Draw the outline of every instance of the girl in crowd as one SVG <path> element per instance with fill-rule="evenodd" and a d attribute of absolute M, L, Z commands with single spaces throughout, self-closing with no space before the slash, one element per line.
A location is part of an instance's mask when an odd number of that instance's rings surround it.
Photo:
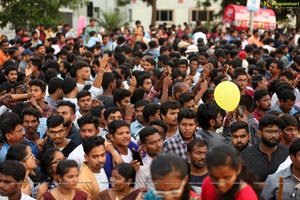
<path fill-rule="evenodd" d="M 63 153 L 57 148 L 49 148 L 43 155 L 40 164 L 41 171 L 43 176 L 42 179 L 45 183 L 40 184 L 38 187 L 36 198 L 40 200 L 41 195 L 47 192 L 52 189 L 56 188 L 58 184 L 57 170 L 57 166 L 59 162 L 65 159 Z"/>
<path fill-rule="evenodd" d="M 29 176 L 30 174 L 34 172 L 34 170 L 37 166 L 36 163 L 36 159 L 29 144 L 25 142 L 22 142 L 15 144 L 9 148 L 8 152 L 7 150 L 6 160 L 15 160 L 19 161 L 25 166 L 26 172 L 25 179 L 22 185 L 22 192 L 26 194 L 27 195 L 31 196 L 34 188 L 34 183 L 30 177 Z"/>
<path fill-rule="evenodd" d="M 154 184 L 155 189 L 147 192 L 144 196 L 144 200 L 195 200 L 200 199 L 190 188 L 188 181 L 188 170 L 186 162 L 180 157 L 176 155 L 172 154 L 161 154 L 154 159 L 151 165 L 151 170 L 150 168 L 152 180 Z"/>
<path fill-rule="evenodd" d="M 201 200 L 256 200 L 258 199 L 255 192 L 250 185 L 248 185 L 245 181 L 241 179 L 242 166 L 242 162 L 241 158 L 238 153 L 233 147 L 226 145 L 221 145 L 214 148 L 206 153 L 206 164 L 208 171 L 209 176 L 205 178 L 202 187 Z"/>
<path fill-rule="evenodd" d="M 112 184 L 112 188 L 102 191 L 99 195 L 100 200 L 134 200 L 141 199 L 141 195 L 140 190 L 135 190 L 133 189 L 135 180 L 135 174 L 136 176 L 135 170 L 130 164 L 126 163 L 120 163 L 114 167 L 110 180 L 111 184 Z"/>
<path fill-rule="evenodd" d="M 88 195 L 84 192 L 75 189 L 77 185 L 78 181 L 78 176 L 79 172 L 78 165 L 74 160 L 63 160 L 58 163 L 56 171 L 58 183 L 58 185 L 55 189 L 51 190 L 48 192 L 44 193 L 40 199 L 41 200 L 86 200 Z"/>

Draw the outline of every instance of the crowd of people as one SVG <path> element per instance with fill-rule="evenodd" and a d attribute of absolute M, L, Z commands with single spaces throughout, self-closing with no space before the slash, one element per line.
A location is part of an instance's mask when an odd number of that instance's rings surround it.
<path fill-rule="evenodd" d="M 84 200 L 136 200 L 140 199 L 163 200 L 218 200 L 295 199 L 300 198 L 300 137 L 299 131 L 300 115 L 300 39 L 296 41 L 297 29 L 260 30 L 246 31 L 227 26 L 214 27 L 209 32 L 200 23 L 193 29 L 186 23 L 169 27 L 165 24 L 157 26 L 150 25 L 148 33 L 138 20 L 134 29 L 116 29 L 111 33 L 99 33 L 93 18 L 79 37 L 75 35 L 68 24 L 63 25 L 54 33 L 50 26 L 37 25 L 31 33 L 21 28 L 16 29 L 14 38 L 0 37 L 0 143 L 0 199 L 19 200 L 54 200 Z M 234 111 L 225 111 L 214 101 L 214 90 L 222 81 L 231 81 L 237 85 L 241 95 L 239 104 Z"/>

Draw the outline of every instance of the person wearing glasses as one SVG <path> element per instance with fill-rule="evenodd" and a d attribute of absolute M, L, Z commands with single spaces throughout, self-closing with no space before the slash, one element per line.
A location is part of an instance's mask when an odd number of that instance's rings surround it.
<path fill-rule="evenodd" d="M 259 122 L 258 133 L 260 140 L 258 144 L 248 147 L 241 152 L 241 155 L 246 164 L 255 174 L 258 178 L 259 183 L 258 185 L 258 189 L 262 189 L 264 185 L 264 181 L 265 181 L 268 175 L 275 173 L 280 164 L 287 158 L 288 154 L 288 148 L 280 144 L 279 145 L 280 140 L 279 138 L 282 130 L 283 124 L 282 126 L 282 121 L 277 115 L 267 114 L 261 118 Z"/>
<path fill-rule="evenodd" d="M 57 187 L 58 183 L 57 174 L 57 166 L 59 162 L 65 159 L 65 158 L 62 152 L 57 148 L 51 147 L 53 148 L 48 148 L 46 152 L 43 155 L 40 161 L 40 168 L 42 175 L 42 179 L 41 177 L 42 182 L 38 185 L 36 195 L 32 195 L 35 196 L 38 200 L 45 193 Z"/>
<path fill-rule="evenodd" d="M 61 151 L 64 155 L 66 157 L 75 149 L 77 145 L 70 139 L 67 139 L 66 127 L 64 125 L 64 118 L 60 115 L 51 115 L 47 120 L 47 134 L 49 139 L 44 147 L 43 151 L 42 152 L 46 151 L 48 147 L 54 147 L 60 149 Z"/>
<path fill-rule="evenodd" d="M 22 192 L 27 195 L 31 196 L 34 186 L 33 177 L 30 177 L 31 173 L 34 173 L 34 169 L 37 167 L 36 163 L 36 159 L 29 144 L 25 142 L 20 142 L 10 147 L 6 155 L 6 160 L 16 160 L 22 163 L 24 166 L 26 170 L 26 174 L 24 180 L 22 184 Z"/>
<path fill-rule="evenodd" d="M 99 200 L 134 200 L 141 199 L 141 194 L 140 190 L 136 190 L 134 189 L 135 175 L 136 175 L 134 167 L 131 164 L 127 163 L 120 163 L 113 168 L 112 174 L 110 178 L 110 180 L 112 188 L 104 190 L 105 191 L 100 192 L 99 196 Z"/>
<path fill-rule="evenodd" d="M 194 193 L 188 183 L 188 166 L 185 160 L 177 155 L 168 153 L 169 154 L 161 154 L 156 157 L 153 161 L 151 165 L 151 170 L 150 168 L 152 180 L 155 184 L 153 189 L 149 190 L 144 196 L 144 200 L 199 200 L 200 198 L 195 192 Z"/>
<path fill-rule="evenodd" d="M 208 176 L 204 180 L 202 186 L 201 199 L 220 200 L 255 200 L 259 200 L 253 188 L 243 178 L 242 171 L 243 173 L 243 163 L 238 151 L 233 147 L 229 145 L 220 145 L 215 147 L 211 150 L 207 151 L 206 156 L 206 164 L 208 172 Z"/>

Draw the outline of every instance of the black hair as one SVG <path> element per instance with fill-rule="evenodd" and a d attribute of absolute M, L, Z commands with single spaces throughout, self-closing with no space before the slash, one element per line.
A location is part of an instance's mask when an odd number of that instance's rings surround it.
<path fill-rule="evenodd" d="M 71 110 L 73 113 L 74 115 L 76 112 L 76 105 L 73 103 L 69 101 L 65 101 L 61 100 L 62 101 L 58 101 L 57 104 L 57 108 L 59 108 L 61 106 L 68 106 Z"/>
<path fill-rule="evenodd" d="M 103 116 L 104 114 L 104 118 L 106 121 L 111 113 L 120 112 L 122 114 L 121 110 L 117 107 L 110 107 L 105 110 Z"/>
<path fill-rule="evenodd" d="M 178 102 L 171 101 L 167 101 L 162 104 L 161 105 L 161 110 L 160 108 L 161 115 L 166 115 L 169 109 L 173 110 L 181 108 L 180 107 L 180 106 Z"/>
<path fill-rule="evenodd" d="M 279 78 L 282 76 L 288 77 L 287 78 L 290 82 L 292 80 L 293 81 L 295 79 L 293 73 L 289 71 L 285 70 L 281 72 L 280 71 Z"/>
<path fill-rule="evenodd" d="M 37 120 L 38 122 L 40 117 L 41 117 L 41 114 L 36 108 L 30 107 L 26 108 L 22 111 L 22 112 L 20 116 L 23 122 L 24 120 L 24 116 L 27 115 L 34 116 Z"/>
<path fill-rule="evenodd" d="M 83 91 L 78 92 L 76 96 L 76 97 L 78 101 L 82 98 L 88 96 L 92 97 L 91 96 L 91 95 L 90 91 L 86 90 L 81 90 Z"/>
<path fill-rule="evenodd" d="M 277 94 L 279 102 L 280 101 L 287 102 L 289 100 L 295 101 L 296 99 L 296 97 L 293 91 L 289 89 L 285 89 L 283 90 Z"/>
<path fill-rule="evenodd" d="M 46 149 L 46 150 L 41 157 L 40 164 L 40 168 L 42 173 L 48 177 L 44 177 L 44 179 L 46 179 L 50 178 L 50 180 L 53 180 L 51 168 L 52 163 L 56 152 L 60 152 L 62 153 L 58 148 L 50 147 Z"/>
<path fill-rule="evenodd" d="M 48 130 L 50 128 L 54 128 L 62 124 L 64 124 L 64 118 L 60 115 L 53 115 L 48 118 L 47 119 L 47 126 Z"/>
<path fill-rule="evenodd" d="M 159 104 L 150 103 L 146 105 L 145 106 L 143 110 L 143 117 L 146 122 L 149 122 L 150 118 L 150 116 L 154 116 L 160 109 L 161 108 Z"/>
<path fill-rule="evenodd" d="M 142 75 L 137 78 L 137 87 L 143 86 L 145 79 L 150 79 L 151 78 L 150 74 L 146 73 Z"/>
<path fill-rule="evenodd" d="M 184 103 L 186 103 L 190 101 L 195 99 L 195 97 L 192 92 L 187 92 L 180 94 L 180 95 L 178 99 L 179 104 L 180 102 L 181 107 L 183 107 Z"/>
<path fill-rule="evenodd" d="M 289 114 L 284 114 L 280 116 L 280 118 L 282 122 L 282 129 L 284 129 L 289 126 L 293 126 L 297 128 L 298 129 L 299 124 L 296 118 L 293 116 Z"/>
<path fill-rule="evenodd" d="M 195 139 L 193 140 L 187 144 L 187 152 L 192 153 L 195 146 L 198 147 L 203 147 L 208 145 L 205 143 L 205 141 L 197 139 Z"/>
<path fill-rule="evenodd" d="M 42 64 L 43 66 L 42 61 L 42 59 L 40 57 L 36 56 L 29 59 L 31 60 L 29 60 L 32 64 L 32 65 L 36 66 L 39 71 L 42 69 Z"/>
<path fill-rule="evenodd" d="M 99 120 L 98 118 L 93 116 L 92 114 L 88 113 L 77 120 L 78 125 L 80 128 L 86 124 L 93 124 L 96 129 L 98 129 L 99 124 Z"/>
<path fill-rule="evenodd" d="M 256 101 L 260 101 L 263 97 L 269 95 L 269 91 L 265 89 L 259 89 L 261 90 L 256 90 L 254 93 L 254 105 Z"/>
<path fill-rule="evenodd" d="M 252 83 L 253 89 L 256 89 L 258 85 L 258 83 L 262 81 L 264 77 L 263 75 L 260 74 L 252 76 Z"/>
<path fill-rule="evenodd" d="M 18 72 L 18 68 L 15 66 L 11 65 L 6 67 L 5 66 L 4 73 L 6 76 L 8 75 L 10 71 L 14 71 Z"/>
<path fill-rule="evenodd" d="M 149 102 L 145 100 L 139 100 L 135 103 L 134 108 L 142 107 L 140 106 L 147 106 L 145 105 L 149 104 Z"/>
<path fill-rule="evenodd" d="M 155 134 L 156 133 L 158 133 L 158 130 L 155 128 L 151 126 L 145 126 L 139 133 L 139 137 L 142 144 L 146 144 L 146 141 L 147 137 L 148 137 Z"/>
<path fill-rule="evenodd" d="M 31 86 L 35 86 L 40 87 L 40 88 L 42 92 L 46 92 L 46 86 L 45 82 L 39 79 L 35 79 L 29 82 L 29 84 L 30 88 Z"/>
<path fill-rule="evenodd" d="M 131 97 L 131 100 L 130 100 L 132 104 L 136 104 L 136 102 L 137 102 L 144 99 L 145 93 L 145 89 L 143 88 L 135 88 L 133 93 Z"/>
<path fill-rule="evenodd" d="M 64 94 L 68 94 L 73 91 L 76 86 L 77 88 L 76 80 L 75 80 L 72 78 L 65 78 L 63 82 L 62 88 L 64 93 Z"/>
<path fill-rule="evenodd" d="M 108 127 L 109 134 L 114 135 L 116 133 L 117 129 L 121 128 L 119 127 L 128 126 L 126 127 L 130 128 L 128 123 L 126 121 L 122 120 L 115 120 L 111 122 Z"/>
<path fill-rule="evenodd" d="M 3 137 L 5 141 L 7 141 L 6 134 L 11 133 L 14 131 L 17 125 L 22 125 L 22 122 L 18 115 L 15 113 L 6 113 L 1 116 L 1 118 L 0 129 Z"/>
<path fill-rule="evenodd" d="M 0 162 L 0 173 L 4 175 L 11 176 L 15 179 L 16 182 L 20 182 L 24 181 L 26 173 L 26 169 L 25 169 L 24 165 L 19 162 L 15 160 L 5 160 L 2 162 Z"/>
<path fill-rule="evenodd" d="M 272 60 L 271 64 L 272 63 L 273 63 L 277 64 L 277 68 L 279 68 L 282 72 L 284 68 L 284 63 L 280 60 Z"/>
<path fill-rule="evenodd" d="M 186 118 L 184 119 L 194 119 L 195 122 L 197 122 L 197 115 L 196 111 L 193 110 L 189 108 L 183 108 L 183 110 L 182 108 L 178 114 L 178 122 L 179 124 L 182 120 L 182 119 Z"/>
<path fill-rule="evenodd" d="M 117 170 L 120 175 L 125 178 L 125 181 L 129 181 L 127 180 L 131 179 L 131 182 L 127 184 L 131 185 L 130 186 L 130 187 L 134 187 L 136 173 L 135 170 L 131 164 L 127 163 L 120 163 L 116 165 L 113 169 L 113 170 Z"/>
<path fill-rule="evenodd" d="M 130 91 L 123 89 L 119 89 L 114 91 L 113 100 L 114 104 L 117 105 L 117 104 L 115 103 L 120 102 L 125 98 L 128 97 L 132 96 L 131 95 Z"/>
<path fill-rule="evenodd" d="M 245 129 L 248 134 L 249 134 L 249 127 L 247 123 L 243 121 L 236 121 L 238 122 L 233 122 L 230 126 L 230 128 L 231 134 L 236 132 L 237 131 L 241 129 Z"/>
<path fill-rule="evenodd" d="M 253 112 L 254 102 L 252 97 L 251 96 L 247 94 L 242 94 L 240 100 L 239 105 L 244 106 L 245 106 L 246 110 L 250 113 L 252 113 Z"/>
<path fill-rule="evenodd" d="M 65 159 L 67 160 L 63 160 L 58 163 L 57 168 L 57 175 L 58 175 L 62 177 L 67 173 L 69 172 L 70 168 L 77 168 L 78 170 L 78 165 L 76 161 L 75 160 L 71 160 Z"/>
<path fill-rule="evenodd" d="M 261 131 L 266 127 L 270 126 L 271 125 L 276 125 L 281 129 L 283 125 L 282 121 L 278 116 L 271 114 L 267 114 L 262 117 L 261 118 L 259 122 L 259 127 L 258 127 Z"/>
<path fill-rule="evenodd" d="M 48 84 L 48 90 L 49 94 L 51 94 L 55 93 L 57 89 L 61 89 L 63 84 L 63 80 L 57 77 L 53 77 L 53 79 L 52 77 Z"/>
<path fill-rule="evenodd" d="M 104 106 L 96 106 L 92 107 L 89 111 L 89 113 L 90 113 L 94 116 L 99 118 L 101 115 L 102 110 L 106 109 L 105 108 Z"/>
<path fill-rule="evenodd" d="M 102 86 L 102 87 L 104 91 L 108 89 L 109 85 L 115 81 L 116 79 L 115 75 L 112 73 L 105 72 L 103 75 Z"/>
<path fill-rule="evenodd" d="M 85 154 L 88 155 L 92 150 L 94 148 L 98 146 L 103 145 L 104 148 L 104 144 L 105 140 L 103 137 L 99 136 L 91 136 L 93 137 L 89 137 L 84 139 L 82 144 L 83 148 Z"/>
<path fill-rule="evenodd" d="M 289 154 L 295 156 L 296 156 L 297 152 L 299 152 L 300 150 L 300 139 L 298 138 L 295 140 L 294 141 L 289 148 Z"/>
<path fill-rule="evenodd" d="M 17 143 L 13 145 L 7 150 L 6 159 L 7 160 L 12 160 L 23 161 L 26 157 L 28 154 L 27 150 L 27 146 L 29 146 L 28 142 L 26 145 L 24 142 L 19 142 L 21 143 Z"/>
<path fill-rule="evenodd" d="M 198 107 L 197 114 L 197 120 L 199 125 L 204 129 L 208 129 L 211 125 L 210 126 L 210 121 L 211 119 L 215 120 L 217 117 L 219 113 L 221 113 L 222 110 L 221 109 L 215 102 L 211 102 L 213 103 L 208 103 L 202 104 Z"/>

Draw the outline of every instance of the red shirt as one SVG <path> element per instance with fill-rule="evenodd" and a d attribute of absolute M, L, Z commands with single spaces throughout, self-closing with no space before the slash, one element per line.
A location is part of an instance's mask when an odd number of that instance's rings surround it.
<path fill-rule="evenodd" d="M 217 194 L 216 190 L 214 186 L 211 182 L 210 178 L 209 176 L 205 178 L 203 182 L 201 196 L 201 200 L 222 200 Z M 235 199 L 233 200 L 258 200 L 256 193 L 254 191 L 251 186 L 247 184 L 247 186 L 239 191 L 236 195 Z"/>

